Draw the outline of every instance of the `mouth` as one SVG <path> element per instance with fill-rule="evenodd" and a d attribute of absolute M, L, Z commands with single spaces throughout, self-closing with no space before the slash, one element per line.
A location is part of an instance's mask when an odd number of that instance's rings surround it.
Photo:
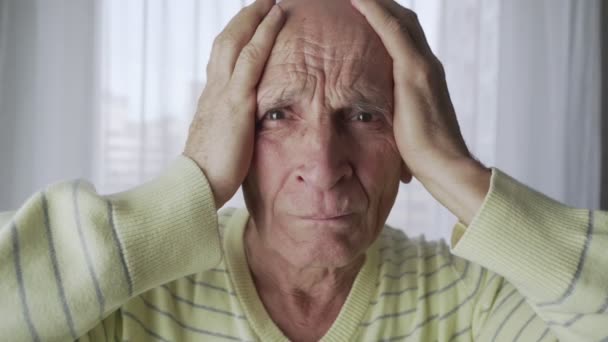
<path fill-rule="evenodd" d="M 321 215 L 303 216 L 299 216 L 300 219 L 308 221 L 312 221 L 322 223 L 346 223 L 351 222 L 354 217 L 354 213 L 345 213 L 347 214 L 329 215 Z"/>

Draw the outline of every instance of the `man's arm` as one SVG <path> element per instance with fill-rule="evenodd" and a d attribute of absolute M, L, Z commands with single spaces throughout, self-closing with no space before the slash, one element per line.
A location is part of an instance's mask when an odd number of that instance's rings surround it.
<path fill-rule="evenodd" d="M 16 212 L 0 214 L 0 335 L 15 340 L 63 341 L 76 339 L 93 327 L 130 298 L 149 289 L 183 276 L 213 267 L 220 262 L 221 252 L 217 228 L 217 214 L 209 185 L 197 165 L 187 157 L 180 157 L 165 173 L 156 179 L 133 190 L 110 196 L 99 196 L 89 183 L 79 181 L 58 183 L 32 196 Z"/>
<path fill-rule="evenodd" d="M 494 167 L 492 174 L 490 189 L 480 208 L 467 228 L 459 222 L 454 229 L 452 244 L 454 254 L 479 264 L 499 274 L 513 284 L 526 301 L 543 320 L 554 335 L 565 341 L 578 341 L 599 340 L 608 337 L 608 271 L 608 212 L 571 208 L 527 187 Z"/>
<path fill-rule="evenodd" d="M 164 175 L 145 185 L 126 192 L 106 197 L 98 195 L 90 184 L 80 181 L 60 183 L 34 195 L 16 213 L 0 214 L 0 336 L 10 336 L 12 340 L 74 340 L 87 331 L 106 334 L 116 329 L 116 318 L 107 316 L 128 299 L 154 287 L 186 275 L 203 271 L 220 263 L 221 256 L 216 210 L 235 193 L 247 174 L 253 151 L 253 139 L 257 107 L 256 86 L 285 17 L 273 0 L 258 0 L 240 11 L 215 40 L 207 70 L 207 82 L 191 125 L 184 153 Z"/>
<path fill-rule="evenodd" d="M 379 35 L 393 60 L 395 109 L 393 124 L 396 142 L 406 166 L 434 197 L 463 221 L 470 224 L 466 230 L 460 225 L 456 227 L 453 253 L 480 264 L 513 284 L 558 338 L 569 341 L 595 340 L 608 337 L 608 316 L 606 312 L 608 292 L 607 251 L 608 213 L 570 208 L 535 192 L 495 169 L 489 182 L 489 171 L 471 156 L 462 137 L 447 87 L 443 67 L 431 50 L 415 13 L 402 7 L 393 0 L 351 0 Z M 480 290 L 494 299 L 498 294 L 487 287 Z M 502 330 L 499 324 L 488 328 Z"/>

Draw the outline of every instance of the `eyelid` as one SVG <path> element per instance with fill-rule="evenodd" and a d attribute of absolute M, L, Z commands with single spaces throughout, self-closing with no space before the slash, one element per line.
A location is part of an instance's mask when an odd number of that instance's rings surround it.
<path fill-rule="evenodd" d="M 268 116 L 270 113 L 278 111 L 283 113 L 284 116 L 287 116 L 287 110 L 284 108 L 273 108 L 264 112 L 264 114 L 256 121 L 259 123 L 262 121 L 266 120 Z"/>
<path fill-rule="evenodd" d="M 365 102 L 363 103 L 356 103 L 351 107 L 353 111 L 358 112 L 366 112 L 371 113 L 375 115 L 380 115 L 386 118 L 386 119 L 390 119 L 392 116 L 388 108 L 370 103 Z"/>
<path fill-rule="evenodd" d="M 384 114 L 376 111 L 368 110 L 356 110 L 351 113 L 350 118 L 352 120 L 356 118 L 359 115 L 363 113 L 366 113 L 372 115 L 373 119 L 372 118 L 373 121 L 378 120 L 384 120 Z"/>

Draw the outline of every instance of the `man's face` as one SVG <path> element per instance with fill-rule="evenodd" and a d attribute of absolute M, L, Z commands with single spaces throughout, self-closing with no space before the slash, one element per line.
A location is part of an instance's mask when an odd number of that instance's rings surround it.
<path fill-rule="evenodd" d="M 366 22 L 347 1 L 281 1 L 289 17 L 276 42 L 258 88 L 258 106 L 255 148 L 251 168 L 244 185 L 245 198 L 255 226 L 266 245 L 297 266 L 339 267 L 347 265 L 364 252 L 379 234 L 396 197 L 401 169 L 401 158 L 394 140 L 392 126 L 393 90 L 391 60 L 380 40 Z"/>

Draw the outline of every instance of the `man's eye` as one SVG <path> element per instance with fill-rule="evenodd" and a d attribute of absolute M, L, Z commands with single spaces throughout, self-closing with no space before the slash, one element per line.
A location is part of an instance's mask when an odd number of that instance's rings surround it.
<path fill-rule="evenodd" d="M 281 120 L 285 118 L 285 114 L 283 111 L 279 110 L 271 110 L 264 115 L 264 119 L 271 120 L 269 121 L 274 121 Z"/>
<path fill-rule="evenodd" d="M 367 122 L 371 122 L 374 120 L 374 116 L 372 113 L 366 112 L 360 112 L 362 113 L 357 113 L 353 118 L 354 121 Z"/>

